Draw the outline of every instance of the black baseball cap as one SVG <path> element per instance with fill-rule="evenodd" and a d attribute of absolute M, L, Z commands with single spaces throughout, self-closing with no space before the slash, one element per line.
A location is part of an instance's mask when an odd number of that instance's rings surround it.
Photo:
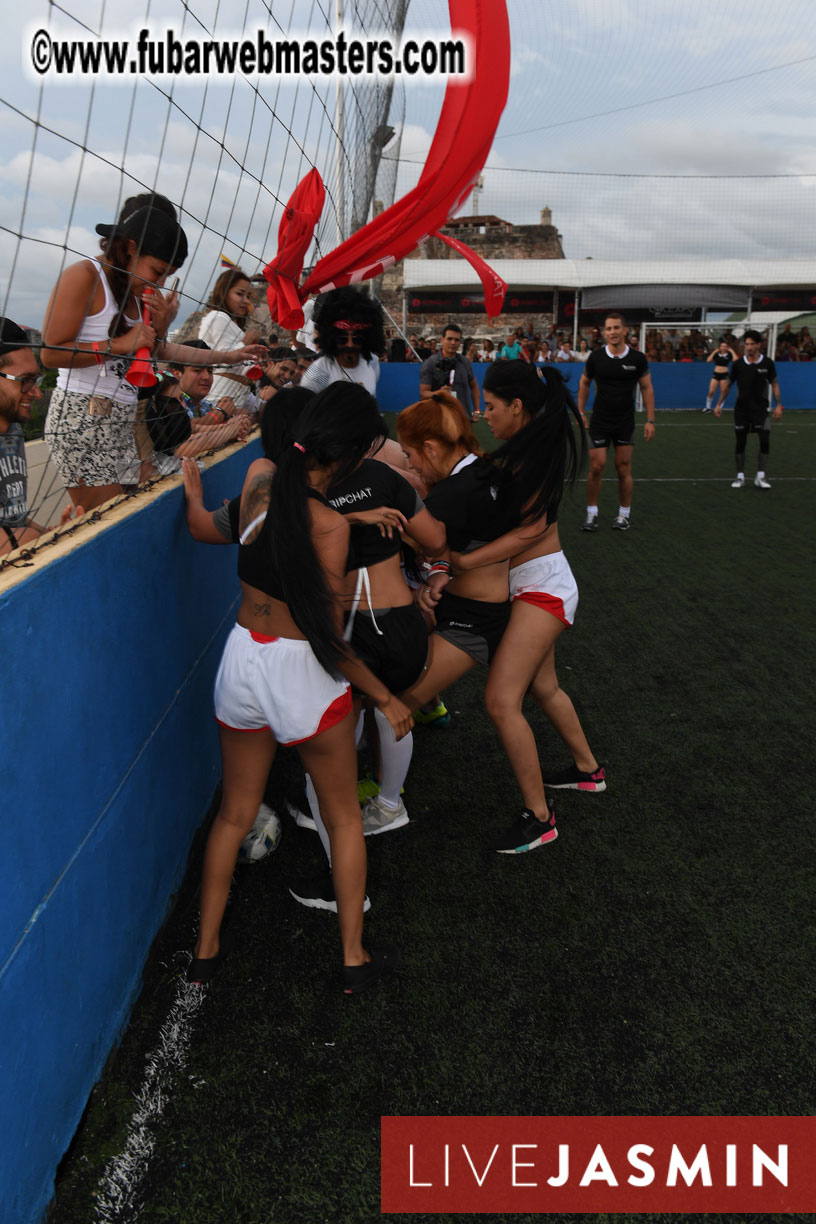
<path fill-rule="evenodd" d="M 0 357 L 23 348 L 32 348 L 31 342 L 26 331 L 8 318 L 0 318 Z"/>
<path fill-rule="evenodd" d="M 165 212 L 154 207 L 146 206 L 136 210 L 117 223 L 109 224 L 97 224 L 95 228 L 97 234 L 108 239 L 120 236 L 134 240 L 141 254 L 156 258 L 174 268 L 180 267 L 187 258 L 188 248 L 186 236 L 177 221 Z"/>

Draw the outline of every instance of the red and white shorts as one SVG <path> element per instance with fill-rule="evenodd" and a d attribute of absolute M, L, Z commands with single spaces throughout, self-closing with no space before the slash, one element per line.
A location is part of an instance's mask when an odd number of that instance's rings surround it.
<path fill-rule="evenodd" d="M 352 709 L 351 687 L 345 679 L 334 680 L 320 664 L 306 640 L 262 636 L 236 624 L 228 637 L 215 682 L 215 712 L 217 721 L 227 728 L 249 732 L 269 730 L 280 745 L 293 745 L 309 740 L 342 720 Z"/>
<path fill-rule="evenodd" d="M 510 600 L 521 600 L 547 611 L 568 626 L 572 625 L 578 605 L 578 589 L 572 571 L 563 551 L 533 558 L 509 570 Z"/>

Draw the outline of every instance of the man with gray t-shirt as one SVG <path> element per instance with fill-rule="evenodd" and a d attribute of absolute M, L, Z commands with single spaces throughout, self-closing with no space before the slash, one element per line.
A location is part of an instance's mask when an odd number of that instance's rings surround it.
<path fill-rule="evenodd" d="M 27 489 L 27 468 L 24 436 L 21 423 L 29 419 L 32 401 L 40 397 L 39 383 L 40 370 L 25 331 L 6 317 L 0 320 L 0 552 L 16 548 L 21 543 L 20 534 L 27 527 L 34 526 L 28 522 Z"/>
<path fill-rule="evenodd" d="M 462 340 L 462 330 L 455 324 L 448 324 L 443 331 L 441 352 L 426 359 L 420 368 L 419 387 L 420 399 L 428 398 L 434 391 L 445 389 L 451 391 L 460 401 L 469 417 L 478 417 L 480 412 L 480 397 L 479 388 L 470 361 L 456 352 Z"/>

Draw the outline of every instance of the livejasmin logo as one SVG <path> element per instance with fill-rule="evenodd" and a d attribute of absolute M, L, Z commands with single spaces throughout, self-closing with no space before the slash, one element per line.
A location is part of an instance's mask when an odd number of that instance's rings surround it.
<path fill-rule="evenodd" d="M 625 1179 L 631 1186 L 649 1186 L 655 1181 L 656 1173 L 652 1158 L 665 1170 L 665 1186 L 676 1187 L 680 1178 L 690 1187 L 698 1177 L 702 1186 L 713 1186 L 711 1163 L 706 1143 L 701 1146 L 690 1161 L 676 1145 L 672 1143 L 668 1159 L 649 1144 L 636 1144 L 627 1149 L 626 1158 L 629 1167 L 635 1171 Z M 570 1182 L 582 1188 L 599 1181 L 616 1188 L 620 1183 L 601 1144 L 597 1144 L 584 1168 L 583 1159 L 577 1169 L 570 1170 L 570 1144 L 559 1144 L 557 1148 L 557 1173 L 546 1178 L 546 1185 L 561 1188 Z M 544 1176 L 552 1158 L 552 1152 L 538 1144 L 507 1144 L 497 1167 L 504 1165 L 504 1175 L 509 1175 L 511 1186 L 533 1188 L 543 1184 L 538 1180 L 523 1180 L 530 1177 Z M 430 1188 L 437 1184 L 451 1186 L 451 1145 L 446 1143 L 441 1154 L 433 1149 L 423 1151 L 426 1176 L 436 1170 L 437 1182 L 415 1180 L 415 1144 L 409 1144 L 409 1186 Z M 751 1163 L 751 1185 L 762 1186 L 765 1171 L 774 1176 L 781 1185 L 788 1186 L 788 1144 L 778 1145 L 774 1159 L 753 1143 Z M 478 1186 L 482 1187 L 502 1147 L 500 1143 L 495 1144 L 483 1168 L 479 1170 L 466 1144 L 462 1143 L 453 1151 L 454 1177 L 467 1178 L 469 1170 Z M 738 1186 L 738 1144 L 727 1144 L 725 1149 L 724 1184 L 731 1187 Z M 458 1171 L 455 1166 L 460 1157 L 464 1158 L 462 1169 Z"/>
<path fill-rule="evenodd" d="M 382 1119 L 382 1212 L 518 1212 L 543 1213 L 618 1212 L 803 1212 L 816 1210 L 816 1119 L 808 1117 L 565 1117 L 430 1117 Z"/>

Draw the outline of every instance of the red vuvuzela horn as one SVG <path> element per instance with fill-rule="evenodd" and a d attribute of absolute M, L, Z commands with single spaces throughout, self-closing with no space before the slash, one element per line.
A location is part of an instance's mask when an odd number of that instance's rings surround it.
<path fill-rule="evenodd" d="M 145 346 L 136 351 L 125 380 L 137 388 L 151 387 L 158 381 L 150 357 L 150 349 Z M 152 296 L 154 291 L 151 287 L 145 286 L 142 291 L 143 308 L 143 322 L 147 325 L 150 321 L 150 312 L 147 303 Z"/>

